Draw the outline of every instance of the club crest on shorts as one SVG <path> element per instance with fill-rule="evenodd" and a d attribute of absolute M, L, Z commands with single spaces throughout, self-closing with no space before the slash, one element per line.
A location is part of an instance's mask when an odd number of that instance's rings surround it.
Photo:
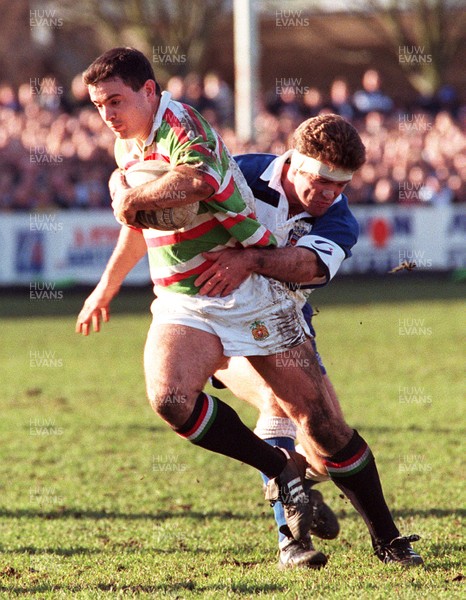
<path fill-rule="evenodd" d="M 255 340 L 260 341 L 268 338 L 270 334 L 264 322 L 259 320 L 255 320 L 250 326 L 251 332 Z"/>

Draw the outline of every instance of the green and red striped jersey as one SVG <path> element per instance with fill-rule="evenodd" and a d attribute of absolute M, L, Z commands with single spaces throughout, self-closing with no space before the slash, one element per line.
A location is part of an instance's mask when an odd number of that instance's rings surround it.
<path fill-rule="evenodd" d="M 202 172 L 206 182 L 212 186 L 214 193 L 208 200 L 200 202 L 198 214 L 189 226 L 172 232 L 144 228 L 143 233 L 147 244 L 150 268 L 156 294 L 164 290 L 193 295 L 199 292 L 193 281 L 210 265 L 201 253 L 239 246 L 275 246 L 276 241 L 272 233 L 256 220 L 253 195 L 237 165 L 219 135 L 196 110 L 189 106 L 172 100 L 169 92 L 163 92 L 151 132 L 142 151 L 133 140 L 116 140 L 115 154 L 118 165 L 122 168 L 135 160 L 163 160 L 173 165 L 190 165 Z"/>

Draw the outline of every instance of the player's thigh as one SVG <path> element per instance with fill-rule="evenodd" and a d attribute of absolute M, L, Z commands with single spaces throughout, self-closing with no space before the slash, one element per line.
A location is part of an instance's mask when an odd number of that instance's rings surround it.
<path fill-rule="evenodd" d="M 153 323 L 147 337 L 144 354 L 144 364 L 146 380 L 147 393 L 154 410 L 160 413 L 164 412 L 176 413 L 177 419 L 184 423 L 183 418 L 190 415 L 195 401 L 210 376 L 224 362 L 223 348 L 218 338 L 214 335 L 198 329 L 176 324 L 157 324 Z M 174 405 L 177 410 L 170 410 L 170 404 Z M 173 424 L 171 414 L 170 422 Z M 168 415 L 162 414 L 164 418 Z"/>
<path fill-rule="evenodd" d="M 227 364 L 222 368 L 216 371 L 215 376 L 238 398 L 249 403 L 255 407 L 265 416 L 286 416 L 278 404 L 274 393 L 270 386 L 254 368 L 250 362 L 244 357 L 230 357 Z"/>
<path fill-rule="evenodd" d="M 308 421 L 312 430 L 318 431 L 323 428 L 330 432 L 347 428 L 340 412 L 336 410 L 326 388 L 320 368 L 310 341 L 310 340 L 276 355 L 249 357 L 251 363 L 272 388 L 282 408 L 286 406 L 286 412 L 293 418 L 301 422 Z"/>
<path fill-rule="evenodd" d="M 310 340 L 306 340 L 304 343 L 276 354 L 265 356 L 252 356 L 247 358 L 251 364 L 273 389 L 277 396 L 284 398 L 295 398 L 297 403 L 314 396 L 318 397 L 325 388 L 319 366 L 313 349 Z"/>
<path fill-rule="evenodd" d="M 309 340 L 299 346 L 292 348 L 293 352 L 287 351 L 276 355 L 264 357 L 250 357 L 251 362 L 272 388 L 282 409 L 299 427 L 303 435 L 303 440 L 306 444 L 305 449 L 312 448 L 319 454 L 323 456 L 331 456 L 343 448 L 351 438 L 352 431 L 335 409 L 324 384 L 321 371 Z"/>

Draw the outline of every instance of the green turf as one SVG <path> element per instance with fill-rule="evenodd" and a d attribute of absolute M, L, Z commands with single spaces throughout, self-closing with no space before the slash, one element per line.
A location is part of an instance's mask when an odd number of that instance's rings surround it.
<path fill-rule="evenodd" d="M 2 321 L 0 355 L 1 396 L 0 597 L 65 598 L 316 598 L 413 599 L 463 598 L 461 510 L 465 503 L 460 483 L 464 433 L 461 386 L 462 371 L 460 326 L 463 306 L 453 293 L 445 299 L 445 284 L 417 289 L 415 301 L 399 279 L 386 295 L 400 301 L 383 303 L 384 287 L 374 292 L 375 283 L 345 283 L 341 298 L 315 294 L 320 311 L 315 320 L 320 348 L 349 420 L 368 439 L 376 455 L 388 501 L 403 532 L 420 534 L 423 539 L 415 545 L 426 560 L 426 569 L 408 570 L 384 566 L 372 556 L 365 525 L 331 483 L 320 487 L 341 520 L 341 533 L 337 541 L 315 543 L 330 556 L 325 570 L 279 572 L 276 567 L 276 537 L 271 512 L 263 500 L 259 476 L 251 468 L 194 447 L 177 437 L 152 412 L 144 397 L 141 354 L 149 319 L 148 313 L 129 314 L 124 299 L 115 306 L 114 316 L 101 334 L 84 339 L 73 334 L 74 316 L 65 314 L 85 297 L 66 295 L 59 308 L 24 303 L 24 296 L 1 298 L 5 314 L 30 313 Z M 254 425 L 255 411 L 233 399 L 232 403 L 250 427 Z M 55 312 L 60 316 L 30 316 L 34 313 Z M 140 305 L 148 306 L 145 293 Z"/>

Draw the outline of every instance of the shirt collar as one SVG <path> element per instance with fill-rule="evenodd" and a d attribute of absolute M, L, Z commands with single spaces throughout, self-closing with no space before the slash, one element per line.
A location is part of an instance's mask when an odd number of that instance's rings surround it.
<path fill-rule="evenodd" d="M 269 182 L 269 187 L 277 191 L 284 196 L 286 196 L 281 183 L 281 176 L 284 165 L 291 156 L 293 149 L 287 151 L 283 154 L 274 159 L 260 177 L 263 180 Z"/>
<path fill-rule="evenodd" d="M 156 133 L 162 122 L 163 117 L 166 110 L 171 99 L 171 93 L 167 91 L 163 91 L 162 93 L 157 111 L 154 117 L 154 119 L 150 134 L 144 143 L 144 148 L 148 147 L 153 143 Z"/>

